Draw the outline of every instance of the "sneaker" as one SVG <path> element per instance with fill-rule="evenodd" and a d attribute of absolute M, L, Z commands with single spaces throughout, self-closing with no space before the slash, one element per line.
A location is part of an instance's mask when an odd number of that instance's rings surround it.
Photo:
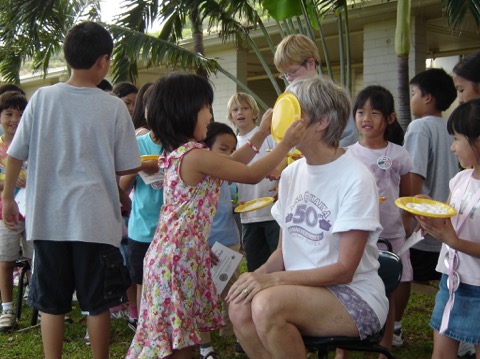
<path fill-rule="evenodd" d="M 138 321 L 138 319 L 130 318 L 129 316 L 128 321 L 128 327 L 134 332 L 136 332 Z"/>
<path fill-rule="evenodd" d="M 396 330 L 395 329 L 393 334 L 392 345 L 395 347 L 399 347 L 403 346 L 404 342 L 403 337 L 403 333 L 402 328 L 400 328 Z"/>
<path fill-rule="evenodd" d="M 118 320 L 120 319 L 127 320 L 128 322 L 129 314 L 128 309 L 124 308 L 126 309 L 117 310 L 117 311 L 110 312 L 110 318 L 114 320 Z"/>
<path fill-rule="evenodd" d="M 475 358 L 475 346 L 472 344 L 471 344 L 460 342 L 457 353 L 458 357 L 465 358 Z"/>
<path fill-rule="evenodd" d="M 201 355 L 200 354 L 199 359 L 220 359 L 220 356 L 214 351 L 209 351 L 205 356 Z"/>
<path fill-rule="evenodd" d="M 25 288 L 23 296 L 23 299 L 26 299 L 24 300 L 28 299 L 29 293 L 29 285 L 26 285 Z"/>
<path fill-rule="evenodd" d="M 246 354 L 241 345 L 241 344 L 237 341 L 235 345 L 234 351 L 235 353 L 235 355 L 239 355 L 243 354 L 242 355 Z"/>
<path fill-rule="evenodd" d="M 14 310 L 5 310 L 0 317 L 0 332 L 7 332 L 15 328 L 17 324 L 16 317 L 13 311 Z"/>
<path fill-rule="evenodd" d="M 87 329 L 85 336 L 84 337 L 84 341 L 86 346 L 90 346 L 91 344 L 89 334 Z"/>

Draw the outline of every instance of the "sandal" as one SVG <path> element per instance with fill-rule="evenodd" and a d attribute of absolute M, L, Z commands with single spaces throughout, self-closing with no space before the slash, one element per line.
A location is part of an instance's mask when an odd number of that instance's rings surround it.
<path fill-rule="evenodd" d="M 211 351 L 209 352 L 204 356 L 200 355 L 200 359 L 220 359 L 220 357 L 215 351 Z"/>

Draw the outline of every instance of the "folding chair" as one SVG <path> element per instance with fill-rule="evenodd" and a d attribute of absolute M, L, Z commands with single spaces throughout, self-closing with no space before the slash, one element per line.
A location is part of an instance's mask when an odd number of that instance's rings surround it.
<path fill-rule="evenodd" d="M 318 359 L 327 359 L 329 352 L 338 348 L 350 351 L 370 352 L 381 353 L 390 359 L 396 359 L 392 352 L 379 344 L 383 336 L 384 328 L 379 332 L 374 334 L 362 340 L 358 337 L 337 336 L 327 337 L 316 337 L 304 336 L 303 338 L 305 345 L 308 350 L 316 352 Z M 391 251 L 391 246 L 388 242 L 386 243 L 390 251 L 380 250 L 379 257 L 380 266 L 378 272 L 385 285 L 387 295 L 394 291 L 400 282 L 402 271 L 402 264 L 400 258 Z"/>

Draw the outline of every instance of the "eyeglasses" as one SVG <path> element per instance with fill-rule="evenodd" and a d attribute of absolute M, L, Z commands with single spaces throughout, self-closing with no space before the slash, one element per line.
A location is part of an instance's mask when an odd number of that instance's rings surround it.
<path fill-rule="evenodd" d="M 300 64 L 298 66 L 295 70 L 290 72 L 283 73 L 278 77 L 284 80 L 287 80 L 292 77 L 297 73 L 300 68 L 304 67 L 308 61 L 308 59 L 306 59 Z"/>

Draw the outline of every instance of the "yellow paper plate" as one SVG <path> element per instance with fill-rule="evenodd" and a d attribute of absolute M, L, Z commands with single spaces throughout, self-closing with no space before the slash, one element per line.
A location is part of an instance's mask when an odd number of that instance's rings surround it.
<path fill-rule="evenodd" d="M 145 161 L 153 161 L 158 160 L 159 156 L 160 155 L 142 155 L 140 158 L 142 162 Z"/>
<path fill-rule="evenodd" d="M 458 213 L 454 208 L 449 205 L 442 202 L 436 201 L 430 199 L 414 197 L 399 197 L 395 202 L 396 205 L 404 210 L 409 212 L 413 214 L 427 217 L 440 218 L 449 218 L 454 216 Z"/>
<path fill-rule="evenodd" d="M 248 212 L 260 209 L 265 207 L 274 201 L 274 197 L 262 197 L 242 204 L 236 207 L 234 211 L 237 213 L 241 213 Z"/>
<path fill-rule="evenodd" d="M 273 138 L 277 143 L 282 140 L 286 131 L 291 124 L 295 121 L 301 119 L 301 109 L 300 105 L 296 96 L 289 92 L 285 92 L 278 97 L 275 103 L 273 110 L 273 114 L 271 126 L 271 133 Z"/>

